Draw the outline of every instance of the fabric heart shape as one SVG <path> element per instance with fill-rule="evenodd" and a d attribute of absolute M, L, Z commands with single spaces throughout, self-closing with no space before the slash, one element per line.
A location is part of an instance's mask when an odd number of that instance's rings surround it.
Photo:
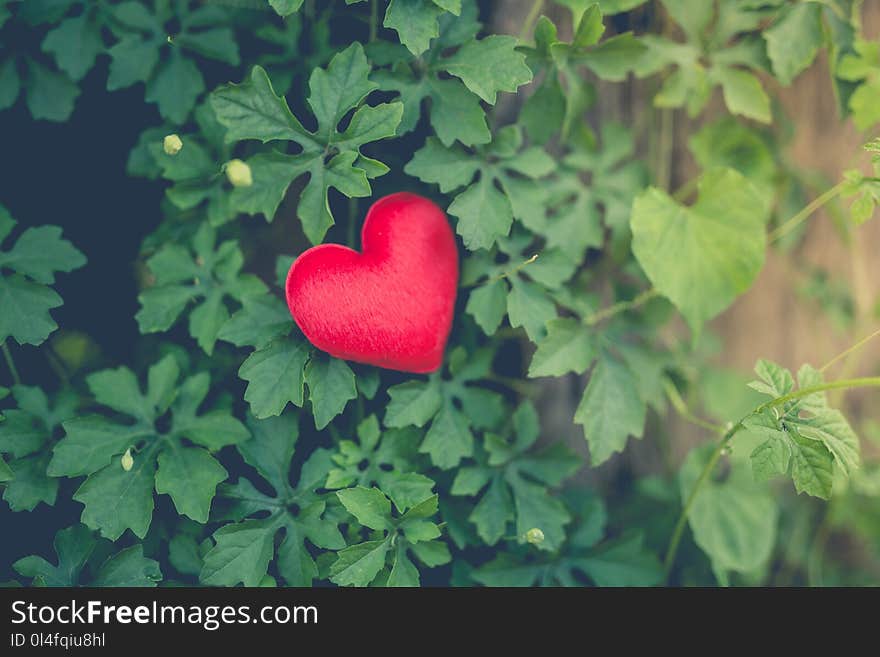
<path fill-rule="evenodd" d="M 295 322 L 313 345 L 337 358 L 411 373 L 426 373 L 439 369 L 452 321 L 458 280 L 458 255 L 454 237 L 445 213 L 430 200 L 414 194 L 402 192 L 387 196 L 375 202 L 368 211 L 361 233 L 362 252 L 337 244 L 326 244 L 313 247 L 301 254 L 292 265 L 286 281 L 286 299 Z"/>

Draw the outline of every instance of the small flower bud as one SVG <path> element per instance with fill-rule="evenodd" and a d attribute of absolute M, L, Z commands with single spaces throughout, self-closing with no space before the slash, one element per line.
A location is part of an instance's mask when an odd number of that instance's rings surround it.
<path fill-rule="evenodd" d="M 251 169 L 248 164 L 238 159 L 233 159 L 226 164 L 226 175 L 230 183 L 235 187 L 248 187 L 252 185 L 253 181 Z"/>
<path fill-rule="evenodd" d="M 122 468 L 126 471 L 131 471 L 134 462 L 131 453 L 131 448 L 128 448 L 121 458 L 121 462 Z"/>
<path fill-rule="evenodd" d="M 545 540 L 545 536 L 542 530 L 538 528 L 530 528 L 525 534 L 525 540 L 529 543 L 533 545 L 537 545 L 541 544 Z"/>
<path fill-rule="evenodd" d="M 165 153 L 172 156 L 180 152 L 183 147 L 183 143 L 180 137 L 176 134 L 170 134 L 164 137 L 163 145 Z"/>

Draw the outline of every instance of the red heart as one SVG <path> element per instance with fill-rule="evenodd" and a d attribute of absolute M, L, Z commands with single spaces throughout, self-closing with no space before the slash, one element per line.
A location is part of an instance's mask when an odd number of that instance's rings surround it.
<path fill-rule="evenodd" d="M 297 258 L 289 271 L 286 284 L 287 302 L 295 322 L 313 345 L 337 358 L 413 373 L 432 372 L 440 367 L 452 320 L 458 279 L 458 256 L 455 240 L 445 213 L 431 201 L 417 195 L 403 192 L 387 196 L 374 203 L 368 211 L 361 233 L 362 253 L 337 244 L 324 244 L 308 249 Z"/>

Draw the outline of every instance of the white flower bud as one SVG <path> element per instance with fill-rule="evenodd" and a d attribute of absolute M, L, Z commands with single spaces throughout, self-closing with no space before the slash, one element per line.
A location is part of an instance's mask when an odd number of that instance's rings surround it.
<path fill-rule="evenodd" d="M 180 137 L 176 134 L 170 134 L 165 137 L 163 143 L 164 152 L 169 155 L 173 156 L 180 152 L 183 147 L 183 143 Z"/>
<path fill-rule="evenodd" d="M 132 469 L 134 461 L 131 452 L 131 448 L 128 448 L 121 458 L 121 463 L 122 467 L 125 471 L 129 471 Z"/>
<path fill-rule="evenodd" d="M 248 187 L 252 185 L 253 181 L 251 169 L 248 164 L 239 159 L 233 159 L 226 164 L 225 172 L 230 183 L 235 187 Z"/>
<path fill-rule="evenodd" d="M 525 540 L 529 543 L 533 545 L 537 545 L 541 544 L 545 540 L 545 536 L 542 530 L 538 528 L 530 528 L 525 534 Z"/>

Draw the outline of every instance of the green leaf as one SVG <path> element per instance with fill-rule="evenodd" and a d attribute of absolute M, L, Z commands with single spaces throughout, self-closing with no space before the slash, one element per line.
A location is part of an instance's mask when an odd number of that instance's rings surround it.
<path fill-rule="evenodd" d="M 440 388 L 434 381 L 425 382 L 419 381 L 411 381 L 388 388 L 390 400 L 386 408 L 384 423 L 388 428 L 412 426 L 422 427 L 437 414 L 443 403 L 443 399 Z"/>
<path fill-rule="evenodd" d="M 573 57 L 574 61 L 587 65 L 600 79 L 619 82 L 624 81 L 629 73 L 637 69 L 646 53 L 646 47 L 630 33 L 625 33 L 610 38 L 582 53 L 576 53 Z"/>
<path fill-rule="evenodd" d="M 491 142 L 491 134 L 488 128 L 485 115 L 478 98 L 472 93 L 458 80 L 432 78 L 429 84 L 431 104 L 430 116 L 431 124 L 440 142 L 449 147 L 456 140 L 467 146 Z"/>
<path fill-rule="evenodd" d="M 466 312 L 470 314 L 487 335 L 491 336 L 496 332 L 507 312 L 507 287 L 501 279 L 496 279 L 473 290 L 470 295 L 466 307 Z"/>
<path fill-rule="evenodd" d="M 420 583 L 420 579 L 418 570 L 406 554 L 406 544 L 400 543 L 397 547 L 395 553 L 391 571 L 385 586 L 392 587 L 418 587 Z"/>
<path fill-rule="evenodd" d="M 162 578 L 159 563 L 152 559 L 144 557 L 143 546 L 139 544 L 124 549 L 108 558 L 100 567 L 91 585 L 95 587 L 155 587 Z"/>
<path fill-rule="evenodd" d="M 550 495 L 546 487 L 518 477 L 514 478 L 508 477 L 516 512 L 516 532 L 518 536 L 522 536 L 532 528 L 538 528 L 543 532 L 545 540 L 537 547 L 551 551 L 559 548 L 565 537 L 564 527 L 572 520 L 562 501 Z"/>
<path fill-rule="evenodd" d="M 29 111 L 34 119 L 43 119 L 56 122 L 67 121 L 73 111 L 76 99 L 80 92 L 80 88 L 65 75 L 51 70 L 39 64 L 33 60 L 28 60 L 28 75 L 25 82 L 26 100 Z"/>
<path fill-rule="evenodd" d="M 544 337 L 548 323 L 558 317 L 555 304 L 547 294 L 537 285 L 518 277 L 511 280 L 512 285 L 507 301 L 507 310 L 511 327 L 523 327 L 530 340 L 537 342 Z"/>
<path fill-rule="evenodd" d="M 0 305 L 5 309 L 0 319 L 0 342 L 11 336 L 18 344 L 39 345 L 58 327 L 49 314 L 50 310 L 63 304 L 61 297 L 50 288 L 32 283 L 19 276 L 0 278 Z"/>
<path fill-rule="evenodd" d="M 66 19 L 48 33 L 42 43 L 42 50 L 53 55 L 59 68 L 75 81 L 82 79 L 95 63 L 97 55 L 105 51 L 101 36 L 101 26 L 91 18 L 87 11 L 79 16 Z"/>
<path fill-rule="evenodd" d="M 786 369 L 773 362 L 763 359 L 759 359 L 754 369 L 760 380 L 747 384 L 753 389 L 774 398 L 786 395 L 792 391 L 794 387 L 794 380 L 790 372 Z"/>
<path fill-rule="evenodd" d="M 751 454 L 751 460 L 753 472 L 757 481 L 765 481 L 773 478 L 778 475 L 784 475 L 788 473 L 791 456 L 791 450 L 783 436 L 770 438 L 753 450 Z"/>
<path fill-rule="evenodd" d="M 321 355 L 312 358 L 305 369 L 305 379 L 308 385 L 315 425 L 318 430 L 325 428 L 333 418 L 342 413 L 349 400 L 357 398 L 357 393 L 354 374 L 344 360 Z"/>
<path fill-rule="evenodd" d="M 433 463 L 442 469 L 449 469 L 458 465 L 462 458 L 470 457 L 473 453 L 473 437 L 466 417 L 454 407 L 450 400 L 445 400 L 433 421 L 419 449 L 420 452 L 429 454 Z"/>
<path fill-rule="evenodd" d="M 249 418 L 248 427 L 252 434 L 252 439 L 238 444 L 237 449 L 247 463 L 256 469 L 259 474 L 271 484 L 277 494 L 282 495 L 289 485 L 289 471 L 299 433 L 298 418 L 295 413 L 286 413 L 282 416 L 259 420 Z"/>
<path fill-rule="evenodd" d="M 190 60 L 179 54 L 179 50 L 173 50 L 170 57 L 165 63 L 160 63 L 154 75 L 147 83 L 145 100 L 157 103 L 161 115 L 175 124 L 182 124 L 193 109 L 198 98 L 205 89 L 204 79 L 197 66 Z"/>
<path fill-rule="evenodd" d="M 285 17 L 298 11 L 303 4 L 304 0 L 269 0 L 269 3 L 272 7 L 280 16 Z"/>
<path fill-rule="evenodd" d="M 489 249 L 497 238 L 508 234 L 513 221 L 512 210 L 509 199 L 498 190 L 491 179 L 481 176 L 479 180 L 454 198 L 448 209 L 449 214 L 460 218 L 455 231 L 462 237 L 465 247 L 471 250 Z M 407 173 L 413 173 L 412 169 Z"/>
<path fill-rule="evenodd" d="M 273 540 L 277 527 L 268 521 L 258 520 L 249 520 L 239 524 L 233 524 L 222 527 L 214 533 L 215 546 L 206 554 L 200 575 L 200 580 L 203 584 L 215 586 L 235 586 L 240 583 L 252 587 L 257 586 L 266 574 L 273 551 Z"/>
<path fill-rule="evenodd" d="M 531 71 L 525 63 L 525 56 L 516 50 L 517 40 L 513 37 L 502 35 L 492 35 L 480 40 L 476 40 L 466 43 L 452 56 L 444 61 L 444 67 L 450 74 L 460 78 L 469 89 L 485 101 L 494 105 L 499 91 L 515 92 L 518 87 L 531 81 L 532 77 Z"/>
<path fill-rule="evenodd" d="M 715 77 L 721 85 L 725 103 L 730 112 L 764 123 L 771 123 L 771 118 L 770 100 L 757 77 L 751 73 L 740 69 L 728 68 L 719 68 L 712 71 Z"/>
<path fill-rule="evenodd" d="M 588 7 L 586 11 L 577 24 L 577 28 L 572 41 L 573 45 L 580 47 L 587 47 L 596 44 L 600 39 L 605 30 L 602 18 L 602 12 L 598 4 L 594 4 Z"/>
<path fill-rule="evenodd" d="M 716 574 L 722 578 L 728 571 L 745 573 L 755 570 L 769 559 L 775 543 L 778 506 L 766 486 L 756 483 L 744 462 L 731 459 L 729 473 L 723 478 L 709 477 L 704 480 L 699 494 L 693 500 L 688 520 L 698 546 L 709 556 Z M 715 447 L 707 445 L 691 451 L 684 463 L 679 475 L 681 499 L 688 499 L 693 488 Z"/>
<path fill-rule="evenodd" d="M 331 581 L 341 586 L 351 586 L 364 587 L 369 585 L 384 567 L 387 553 L 389 549 L 389 540 L 370 541 L 347 547 L 337 553 L 338 558 L 332 565 L 330 569 L 330 577 Z"/>
<path fill-rule="evenodd" d="M 561 376 L 569 372 L 582 374 L 589 368 L 596 355 L 596 351 L 591 335 L 585 326 L 573 319 L 552 319 L 547 325 L 547 336 L 538 343 L 538 347 L 533 356 L 528 374 L 530 377 Z"/>
<path fill-rule="evenodd" d="M 830 451 L 820 442 L 801 437 L 798 432 L 791 432 L 791 473 L 796 490 L 824 499 L 830 499 L 832 491 L 833 475 L 833 457 Z"/>
<path fill-rule="evenodd" d="M 769 214 L 768 199 L 740 174 L 730 169 L 708 171 L 700 181 L 698 201 L 691 207 L 682 206 L 660 190 L 651 187 L 636 199 L 632 212 L 633 252 L 655 288 L 674 303 L 695 331 L 706 321 L 719 313 L 750 286 L 763 265 L 766 242 L 766 224 Z M 729 244 L 737 244 L 737 249 L 731 249 Z"/>
<path fill-rule="evenodd" d="M 443 9 L 431 0 L 390 0 L 388 6 L 383 23 L 384 27 L 395 30 L 398 34 L 400 42 L 404 45 L 415 55 L 419 55 L 427 49 L 431 40 L 439 35 L 438 17 L 443 14 Z"/>
<path fill-rule="evenodd" d="M 5 309 L 0 318 L 0 343 L 10 337 L 20 344 L 41 344 L 57 326 L 48 311 L 61 305 L 63 300 L 52 290 L 44 285 L 55 283 L 55 272 L 70 272 L 83 266 L 87 260 L 72 244 L 61 237 L 61 229 L 56 226 L 41 226 L 24 230 L 9 250 L 0 251 L 0 267 L 17 273 L 0 275 L 0 305 Z M 16 224 L 4 207 L 0 206 L 0 244 L 6 239 Z"/>
<path fill-rule="evenodd" d="M 98 403 L 128 417 L 128 422 L 95 416 L 76 417 L 63 423 L 67 435 L 56 445 L 48 470 L 51 475 L 90 475 L 73 496 L 85 505 L 82 515 L 83 522 L 115 541 L 128 527 L 142 539 L 150 527 L 154 505 L 153 490 L 170 493 L 179 512 L 206 523 L 216 484 L 226 478 L 226 471 L 203 448 L 187 446 L 183 439 L 214 450 L 247 440 L 251 433 L 226 409 L 200 410 L 210 389 L 210 376 L 206 373 L 195 374 L 178 384 L 179 368 L 173 356 L 169 355 L 149 368 L 145 395 L 133 373 L 125 367 L 91 374 L 87 380 Z M 160 429 L 156 422 L 170 410 L 170 427 Z M 156 476 L 157 460 L 161 472 Z"/>
<path fill-rule="evenodd" d="M 0 456 L 0 482 L 7 482 L 11 481 L 14 477 L 13 473 L 9 466 L 4 459 Z"/>
<path fill-rule="evenodd" d="M 211 102 L 219 122 L 227 128 L 227 140 L 256 139 L 261 141 L 290 140 L 299 145 L 303 151 L 293 156 L 279 154 L 259 155 L 254 158 L 255 184 L 232 195 L 235 204 L 246 212 L 263 212 L 270 220 L 291 182 L 308 172 L 309 179 L 301 194 L 297 211 L 307 237 L 314 243 L 319 243 L 333 222 L 328 195 L 331 186 L 349 198 L 370 196 L 369 178 L 387 173 L 387 167 L 362 155 L 359 149 L 367 143 L 394 136 L 403 114 L 403 103 L 380 104 L 374 107 L 362 104 L 367 95 L 378 86 L 369 79 L 370 67 L 361 45 L 356 42 L 332 58 L 326 69 L 314 68 L 309 80 L 310 94 L 307 100 L 317 120 L 317 131 L 309 132 L 291 112 L 284 98 L 276 94 L 265 70 L 258 66 L 254 68 L 248 81 L 238 85 L 227 85 L 212 93 Z M 354 114 L 344 132 L 339 132 L 340 121 L 354 108 Z"/>
<path fill-rule="evenodd" d="M 39 578 L 44 585 L 55 587 L 70 587 L 78 584 L 80 575 L 88 559 L 96 545 L 96 541 L 91 531 L 82 524 L 78 524 L 59 531 L 56 535 L 53 544 L 58 562 L 57 566 L 51 564 L 41 557 L 31 555 L 18 560 L 13 564 L 13 568 L 22 576 L 32 578 Z"/>
<path fill-rule="evenodd" d="M 255 139 L 265 143 L 274 140 L 292 140 L 305 148 L 316 145 L 314 139 L 291 112 L 285 99 L 276 94 L 266 71 L 261 67 L 255 66 L 246 82 L 239 84 L 229 84 L 211 93 L 210 101 L 218 119 L 227 128 L 227 140 L 232 141 Z"/>
<path fill-rule="evenodd" d="M 140 538 L 144 538 L 150 525 L 154 506 L 153 494 L 155 470 L 155 457 L 149 453 L 135 459 L 134 465 L 129 472 L 122 467 L 119 457 L 114 457 L 110 465 L 98 472 L 89 476 L 73 495 L 73 499 L 84 504 L 81 521 L 90 527 L 100 530 L 103 536 L 115 541 L 129 528 Z"/>
<path fill-rule="evenodd" d="M 763 32 L 763 37 L 767 44 L 767 53 L 772 63 L 775 75 L 783 85 L 789 85 L 797 76 L 811 65 L 823 43 L 824 39 L 821 17 L 822 9 L 820 4 L 807 2 L 786 6 L 773 26 Z"/>
<path fill-rule="evenodd" d="M 128 87 L 139 82 L 146 82 L 152 74 L 159 60 L 160 44 L 153 40 L 146 40 L 139 36 L 133 35 L 127 35 L 114 45 L 107 51 L 111 59 L 107 84 L 107 90 L 112 91 Z"/>
<path fill-rule="evenodd" d="M 55 505 L 58 488 L 58 480 L 47 476 L 46 469 L 49 459 L 49 454 L 37 455 L 14 460 L 9 463 L 7 469 L 11 470 L 10 482 L 5 485 L 3 497 L 12 511 L 32 511 L 41 501 L 50 507 Z"/>
<path fill-rule="evenodd" d="M 304 399 L 305 367 L 310 355 L 310 347 L 305 341 L 292 338 L 281 338 L 268 343 L 265 347 L 255 350 L 244 362 L 239 370 L 239 376 L 249 382 L 243 398 L 250 404 L 251 411 L 257 419 L 280 415 L 289 402 L 301 407 Z"/>
<path fill-rule="evenodd" d="M 92 374 L 87 377 L 87 383 L 92 394 L 98 402 L 112 409 L 140 420 L 149 421 L 155 414 L 155 409 L 149 405 L 148 401 L 141 391 L 140 384 L 134 373 L 125 366 L 114 369 L 103 370 Z M 173 356 L 169 356 L 165 358 L 173 361 Z"/>
<path fill-rule="evenodd" d="M 590 450 L 592 466 L 600 465 L 617 452 L 622 451 L 629 436 L 642 437 L 646 413 L 646 405 L 640 396 L 635 374 L 621 361 L 605 353 L 601 353 L 574 416 L 575 422 L 582 425 Z"/>
<path fill-rule="evenodd" d="M 52 476 L 65 476 L 72 477 L 90 474 L 107 466 L 111 461 L 113 456 L 123 453 L 126 449 L 135 445 L 138 440 L 150 435 L 151 431 L 142 426 L 125 427 L 99 416 L 92 415 L 74 418 L 64 423 L 65 437 L 55 446 L 53 457 L 48 467 L 48 473 Z"/>
<path fill-rule="evenodd" d="M 670 15 L 684 30 L 689 40 L 699 42 L 701 35 L 713 18 L 715 11 L 714 5 L 697 0 L 662 0 L 663 5 Z"/>
<path fill-rule="evenodd" d="M 0 110 L 6 109 L 12 106 L 18 98 L 21 88 L 21 81 L 16 67 L 14 58 L 9 58 L 0 63 Z"/>
<path fill-rule="evenodd" d="M 429 137 L 423 146 L 404 167 L 404 171 L 409 175 L 414 176 L 425 182 L 438 183 L 441 192 L 447 193 L 469 184 L 479 169 L 479 162 L 472 158 L 462 149 L 455 146 L 447 148 L 437 139 Z"/>
<path fill-rule="evenodd" d="M 514 519 L 514 508 L 509 489 L 500 477 L 495 477 L 486 492 L 475 506 L 468 518 L 476 527 L 479 536 L 487 545 L 493 545 L 498 542 L 507 530 L 507 524 Z"/>
<path fill-rule="evenodd" d="M 356 518 L 361 525 L 376 530 L 390 529 L 391 504 L 388 498 L 377 488 L 367 488 L 359 486 L 352 488 L 337 491 L 336 495 L 345 508 Z"/>
<path fill-rule="evenodd" d="M 0 342 L 11 336 L 18 344 L 40 345 L 57 327 L 48 311 L 63 304 L 61 297 L 50 288 L 32 283 L 19 276 L 0 278 L 0 304 L 5 310 L 0 318 Z"/>
<path fill-rule="evenodd" d="M 653 586 L 663 582 L 663 570 L 658 558 L 644 547 L 643 536 L 637 532 L 626 535 L 618 540 L 599 547 L 588 556 L 578 558 L 575 563 L 600 587 Z"/>
<path fill-rule="evenodd" d="M 226 303 L 229 299 L 241 303 L 246 297 L 264 295 L 267 288 L 255 275 L 240 273 L 244 263 L 244 257 L 236 241 L 227 241 L 215 246 L 216 230 L 207 222 L 202 224 L 192 239 L 189 250 L 176 243 L 166 244 L 147 260 L 147 265 L 155 277 L 155 284 L 143 291 L 139 296 L 141 307 L 135 317 L 142 333 L 167 331 L 190 305 L 194 306 L 189 316 L 189 333 L 208 355 L 212 354 L 219 333 L 229 319 Z"/>
<path fill-rule="evenodd" d="M 155 483 L 156 492 L 170 494 L 178 514 L 187 516 L 198 522 L 207 522 L 217 485 L 226 479 L 228 474 L 225 468 L 202 447 L 184 447 L 176 441 L 171 441 L 168 447 L 159 454 Z"/>
<path fill-rule="evenodd" d="M 757 184 L 765 184 L 776 176 L 777 168 L 773 153 L 763 135 L 755 131 L 732 117 L 727 117 L 718 121 L 707 124 L 694 134 L 689 141 L 689 147 L 701 169 L 722 168 L 728 167 L 734 169 Z"/>

